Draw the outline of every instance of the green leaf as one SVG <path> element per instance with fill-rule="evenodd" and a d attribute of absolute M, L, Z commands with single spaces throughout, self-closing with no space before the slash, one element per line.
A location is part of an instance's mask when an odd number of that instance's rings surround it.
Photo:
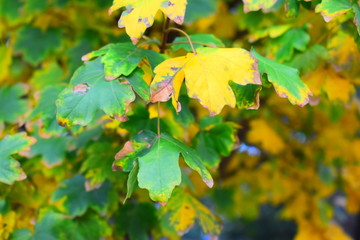
<path fill-rule="evenodd" d="M 137 181 L 137 177 L 139 168 L 137 164 L 136 164 L 132 170 L 130 171 L 127 182 L 127 193 L 123 203 L 125 203 L 127 199 L 129 199 L 131 196 L 133 192 Z"/>
<path fill-rule="evenodd" d="M 355 14 L 354 21 L 355 24 L 357 28 L 358 33 L 360 36 L 360 6 L 357 4 L 353 4 L 353 10 Z"/>
<path fill-rule="evenodd" d="M 196 44 L 199 43 L 203 43 L 209 45 L 213 47 L 224 47 L 224 46 L 223 42 L 212 34 L 193 34 L 195 35 L 190 35 L 190 38 L 193 43 L 194 48 L 202 47 L 205 45 L 200 44 Z M 174 51 L 180 50 L 178 49 L 183 49 L 188 52 L 191 52 L 192 50 L 187 38 L 185 37 L 177 37 L 173 42 L 173 46 L 172 44 L 171 49 Z"/>
<path fill-rule="evenodd" d="M 308 87 L 302 82 L 299 76 L 298 70 L 276 62 L 268 59 L 262 56 L 253 49 L 251 51 L 254 56 L 258 59 L 259 66 L 259 70 L 262 74 L 266 73 L 269 81 L 272 83 L 276 91 L 279 96 L 284 98 L 288 98 L 292 104 L 297 105 L 304 106 L 309 102 L 309 98 L 312 94 Z"/>
<path fill-rule="evenodd" d="M 105 75 L 105 80 L 112 80 L 122 75 L 128 76 L 130 74 L 136 69 L 140 62 L 144 57 L 142 53 L 142 49 L 138 48 L 131 43 L 119 43 L 115 44 L 110 44 L 97 51 L 89 53 L 82 58 L 85 62 L 95 57 L 99 56 L 103 56 L 101 61 L 104 63 Z"/>
<path fill-rule="evenodd" d="M 65 158 L 67 143 L 70 139 L 67 137 L 54 137 L 46 138 L 36 137 L 37 141 L 31 148 L 30 154 L 33 156 L 40 155 L 41 155 L 43 161 L 47 167 L 52 167 L 61 164 Z"/>
<path fill-rule="evenodd" d="M 298 54 L 289 62 L 286 64 L 292 67 L 297 68 L 302 73 L 307 73 L 311 71 L 316 69 L 319 64 L 323 61 L 329 58 L 329 53 L 327 49 L 321 45 L 316 44 L 316 45 L 311 46 L 309 49 L 302 53 Z"/>
<path fill-rule="evenodd" d="M 107 208 L 108 202 L 108 192 L 111 187 L 109 183 L 105 182 L 100 188 L 90 191 L 86 191 L 85 186 L 85 178 L 80 175 L 76 175 L 70 179 L 62 181 L 61 186 L 52 194 L 51 201 L 57 201 L 65 198 L 63 204 L 68 214 L 73 217 L 82 215 L 86 212 L 89 207 L 97 211 L 103 211 Z"/>
<path fill-rule="evenodd" d="M 190 24 L 201 18 L 205 18 L 210 16 L 211 15 L 216 13 L 216 9 L 217 7 L 218 1 L 214 0 L 191 0 L 193 1 L 188 1 L 188 4 L 186 8 L 185 21 L 186 24 Z"/>
<path fill-rule="evenodd" d="M 153 144 L 156 139 L 156 134 L 150 131 L 142 131 L 134 137 L 131 141 L 127 141 L 122 149 L 116 154 L 114 163 L 113 168 L 115 170 L 121 170 L 127 172 L 131 171 L 134 168 L 136 159 L 147 154 L 150 150 L 151 145 Z"/>
<path fill-rule="evenodd" d="M 242 85 L 236 84 L 231 81 L 230 81 L 229 85 L 230 85 L 236 97 L 236 104 L 239 109 L 258 109 L 260 105 L 259 95 L 262 88 L 261 85 L 247 84 L 249 85 Z"/>
<path fill-rule="evenodd" d="M 194 224 L 196 219 L 198 221 L 204 234 L 208 234 L 212 236 L 216 236 L 220 234 L 221 227 L 219 222 L 213 214 L 201 203 L 197 199 L 186 193 L 182 189 L 178 188 L 174 190 L 174 191 L 167 205 L 162 209 L 160 214 L 162 218 L 166 218 L 170 224 L 178 233 L 182 235 L 191 229 Z"/>
<path fill-rule="evenodd" d="M 225 123 L 220 122 L 206 126 L 198 133 L 194 139 L 194 144 L 198 153 L 204 161 L 204 164 L 209 168 L 213 168 L 217 167 L 221 160 L 221 156 L 229 156 L 233 149 L 235 142 L 235 135 L 236 129 L 233 123 L 229 122 Z"/>
<path fill-rule="evenodd" d="M 316 6 L 315 12 L 320 12 L 326 22 L 328 22 L 333 18 L 336 16 L 343 14 L 351 10 L 352 6 L 350 0 L 322 0 L 322 2 Z"/>
<path fill-rule="evenodd" d="M 141 68 L 137 68 L 136 70 L 132 72 L 129 76 L 124 76 L 123 78 L 127 80 L 130 84 L 134 90 L 144 101 L 149 102 L 150 100 L 150 89 L 149 85 L 145 82 L 144 77 L 143 79 L 144 72 Z"/>
<path fill-rule="evenodd" d="M 40 118 L 42 122 L 43 126 L 43 130 L 47 133 L 52 135 L 60 133 L 65 130 L 63 127 L 59 126 L 56 117 L 56 105 L 55 103 L 57 98 L 60 93 L 64 88 L 63 86 L 50 86 L 45 88 L 44 88 L 40 94 L 39 100 L 37 105 L 31 113 L 28 119 L 35 119 Z"/>
<path fill-rule="evenodd" d="M 35 27 L 29 26 L 24 26 L 19 30 L 18 37 L 15 43 L 15 48 L 22 53 L 26 61 L 33 65 L 37 65 L 57 49 L 61 46 L 61 42 L 62 36 L 61 31 L 58 29 L 50 28 L 45 31 Z"/>
<path fill-rule="evenodd" d="M 0 123 L 2 122 L 15 123 L 18 119 L 18 117 L 22 115 L 26 112 L 27 108 L 27 104 L 26 100 L 20 98 L 26 94 L 26 90 L 24 86 L 20 84 L 9 87 L 5 87 L 0 88 Z"/>
<path fill-rule="evenodd" d="M 14 231 L 11 235 L 11 240 L 32 240 L 32 234 L 30 230 L 25 228 L 21 229 L 18 229 Z"/>
<path fill-rule="evenodd" d="M 97 113 L 101 110 L 106 114 L 117 119 L 122 120 L 126 119 L 125 115 L 127 111 L 129 104 L 135 100 L 135 96 L 129 84 L 121 84 L 118 80 L 112 81 L 108 81 L 104 80 L 104 71 L 102 62 L 100 57 L 99 59 L 92 61 L 81 67 L 76 71 L 71 80 L 70 86 L 61 92 L 56 103 L 58 112 L 57 113 L 57 118 L 60 124 L 71 126 L 76 124 L 81 125 L 87 125 L 94 120 Z"/>
<path fill-rule="evenodd" d="M 6 0 L 0 0 L 0 18 L 4 18 L 11 24 L 15 24 L 20 21 L 22 20 L 21 17 L 21 13 L 20 9 L 21 9 L 24 3 L 20 0 L 10 0 L 12 1 Z"/>
<path fill-rule="evenodd" d="M 310 39 L 310 37 L 307 33 L 303 28 L 294 28 L 286 32 L 283 36 L 279 38 L 278 43 L 281 47 L 279 49 L 276 54 L 276 60 L 280 61 L 281 62 L 286 61 L 291 59 L 294 53 L 294 50 L 305 51 L 308 43 L 309 43 Z"/>
<path fill-rule="evenodd" d="M 147 203 L 140 203 L 136 205 L 132 203 L 128 203 L 121 207 L 115 220 L 116 228 L 117 233 L 121 236 L 128 234 L 130 240 L 145 240 L 149 239 L 148 237 L 148 233 L 151 229 L 156 227 L 158 221 L 156 208 L 152 205 Z"/>
<path fill-rule="evenodd" d="M 139 187 L 148 189 L 152 200 L 160 202 L 166 202 L 175 186 L 181 184 L 181 173 L 179 165 L 179 160 L 180 152 L 188 166 L 199 173 L 203 180 L 209 187 L 213 187 L 213 181 L 210 174 L 203 164 L 202 160 L 196 151 L 170 136 L 163 134 L 159 137 L 156 134 L 149 131 L 144 131 L 137 136 L 134 140 L 126 142 L 123 148 L 115 157 L 115 167 L 119 166 L 128 171 L 134 168 L 134 163 L 138 158 L 139 170 L 137 178 L 138 178 Z"/>
<path fill-rule="evenodd" d="M 85 173 L 85 177 L 89 180 L 89 186 L 91 189 L 104 182 L 107 180 L 114 180 L 118 177 L 119 173 L 112 171 L 112 164 L 114 160 L 114 154 L 115 154 L 112 150 L 112 143 L 105 139 L 101 139 L 101 141 L 92 143 L 91 145 L 86 148 L 86 152 L 87 156 L 83 162 L 81 168 L 81 172 Z"/>
<path fill-rule="evenodd" d="M 51 63 L 45 66 L 41 69 L 35 72 L 30 80 L 30 82 L 31 86 L 35 88 L 36 90 L 40 90 L 48 86 L 55 85 L 60 83 L 63 82 L 64 78 L 63 79 L 64 72 L 60 66 L 55 62 L 51 62 Z"/>
<path fill-rule="evenodd" d="M 20 151 L 24 150 L 34 143 L 36 139 L 29 137 L 27 137 L 25 133 L 19 133 L 7 136 L 0 140 L 0 181 L 7 184 L 11 184 L 15 182 L 13 181 L 18 181 L 22 180 L 26 178 L 25 174 L 21 168 L 19 162 L 10 156 L 11 155 L 19 152 Z"/>
<path fill-rule="evenodd" d="M 46 0 L 27 0 L 25 3 L 25 7 L 24 7 L 26 12 L 31 14 L 35 12 L 43 12 L 46 8 L 48 4 L 48 1 Z"/>
<path fill-rule="evenodd" d="M 179 165 L 179 152 L 174 145 L 165 140 L 161 138 L 157 138 L 155 142 L 152 146 L 149 152 L 145 155 L 139 158 L 139 165 L 138 182 L 140 188 L 145 188 L 149 190 L 150 198 L 155 201 L 162 202 L 166 202 L 171 195 L 171 193 L 175 186 L 181 184 L 181 173 Z"/>

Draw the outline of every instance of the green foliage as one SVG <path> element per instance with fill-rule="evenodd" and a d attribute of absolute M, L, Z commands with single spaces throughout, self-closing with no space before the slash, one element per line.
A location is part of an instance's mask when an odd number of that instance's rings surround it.
<path fill-rule="evenodd" d="M 295 240 L 349 240 L 349 236 L 340 227 L 345 212 L 353 214 L 360 211 L 360 187 L 356 180 L 360 178 L 359 100 L 360 58 L 360 8 L 358 0 L 247 0 L 239 1 L 217 0 L 113 0 L 0 0 L 0 239 L 76 239 L 192 239 L 226 237 L 229 230 L 231 238 L 255 239 L 259 238 L 282 239 L 267 232 L 273 225 L 262 224 L 260 230 L 252 223 L 253 219 L 262 220 L 266 207 L 275 208 L 277 217 L 297 223 Z M 339 216 L 337 203 L 345 200 Z"/>

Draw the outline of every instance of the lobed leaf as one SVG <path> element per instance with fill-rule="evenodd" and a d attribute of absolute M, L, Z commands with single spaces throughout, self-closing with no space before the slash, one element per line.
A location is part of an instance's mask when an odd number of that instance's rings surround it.
<path fill-rule="evenodd" d="M 283 98 L 288 98 L 292 104 L 297 105 L 304 106 L 309 102 L 309 98 L 312 94 L 308 87 L 301 80 L 299 76 L 298 70 L 276 62 L 263 57 L 259 54 L 252 48 L 252 53 L 257 59 L 259 63 L 259 69 L 262 74 L 267 73 L 268 79 L 273 85 L 278 95 Z"/>
<path fill-rule="evenodd" d="M 232 49 L 224 48 L 215 49 L 214 48 L 197 48 L 197 53 L 189 53 L 185 56 L 166 60 L 155 69 L 155 77 L 151 85 L 151 102 L 166 101 L 173 95 L 173 101 L 177 102 L 179 91 L 184 77 L 189 96 L 196 99 L 210 111 L 210 115 L 215 115 L 221 112 L 222 108 L 226 105 L 231 107 L 235 107 L 236 101 L 235 95 L 229 84 L 230 80 L 237 84 L 243 85 L 250 84 L 261 84 L 256 61 L 247 50 L 239 48 Z M 175 109 L 180 110 L 178 105 Z"/>
<path fill-rule="evenodd" d="M 136 44 L 140 39 L 144 33 L 147 28 L 152 26 L 154 21 L 155 15 L 159 9 L 172 20 L 178 24 L 182 24 L 184 20 L 185 11 L 187 3 L 187 0 L 150 0 L 146 1 L 140 0 L 114 0 L 113 4 L 109 10 L 109 14 L 120 8 L 124 7 L 127 9 L 122 12 L 121 16 L 118 22 L 119 29 L 125 27 L 127 33 L 130 37 L 133 44 Z"/>

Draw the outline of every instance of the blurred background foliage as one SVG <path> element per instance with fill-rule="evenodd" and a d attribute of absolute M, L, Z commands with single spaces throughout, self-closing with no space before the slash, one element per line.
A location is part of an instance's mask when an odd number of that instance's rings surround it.
<path fill-rule="evenodd" d="M 177 115 L 170 104 L 161 104 L 161 128 L 197 149 L 212 172 L 215 182 L 214 189 L 208 189 L 194 173 L 183 167 L 183 183 L 164 208 L 150 201 L 147 191 L 137 188 L 125 204 L 127 173 L 111 171 L 114 157 L 128 139 L 142 129 L 156 129 L 156 107 L 136 99 L 129 112 L 129 121 L 123 123 L 99 114 L 99 118 L 86 127 L 65 128 L 57 125 L 55 101 L 81 63 L 82 56 L 107 44 L 130 41 L 123 30 L 116 27 L 120 12 L 108 16 L 112 0 L 0 0 L 0 138 L 0 160 L 11 158 L 12 164 L 22 164 L 10 182 L 3 179 L 7 166 L 0 164 L 0 239 L 193 239 L 210 239 L 221 232 L 219 239 L 256 240 L 260 239 L 333 240 L 360 239 L 360 183 L 360 124 L 359 120 L 360 40 L 354 20 L 358 16 L 352 11 L 344 12 L 327 23 L 315 8 L 321 1 L 274 0 L 260 9 L 253 8 L 237 0 L 188 0 L 184 29 L 190 34 L 212 34 L 227 47 L 254 48 L 269 58 L 299 69 L 302 79 L 313 92 L 310 104 L 302 108 L 290 104 L 287 99 L 279 98 L 273 90 L 265 87 L 261 90 L 259 110 L 243 110 L 225 108 L 219 117 L 208 117 L 208 111 L 182 93 L 181 98 L 183 110 Z M 159 13 L 153 26 L 145 34 L 152 39 L 160 39 L 163 19 Z M 173 45 L 171 55 L 179 55 L 185 52 Z M 14 150 L 6 149 L 5 141 L 14 143 Z M 183 216 L 185 221 L 175 224 L 172 219 Z M 168 38 L 170 43 L 177 37 L 177 33 L 171 33 Z"/>

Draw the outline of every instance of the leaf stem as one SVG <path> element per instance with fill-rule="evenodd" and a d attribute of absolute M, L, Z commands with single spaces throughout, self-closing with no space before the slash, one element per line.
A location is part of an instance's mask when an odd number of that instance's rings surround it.
<path fill-rule="evenodd" d="M 192 43 L 194 44 L 201 45 L 213 48 L 220 48 L 222 47 L 213 44 L 209 44 L 200 42 L 197 42 L 193 41 Z M 172 45 L 183 44 L 190 43 L 186 41 L 180 41 L 178 42 L 168 43 L 167 45 L 171 46 Z"/>
<path fill-rule="evenodd" d="M 184 31 L 178 28 L 172 27 L 169 28 L 165 31 L 176 31 L 181 33 L 187 38 L 188 42 L 190 45 L 193 53 L 196 54 L 197 54 L 197 53 L 193 45 L 193 41 L 192 43 L 190 36 Z"/>
<path fill-rule="evenodd" d="M 160 102 L 157 102 L 157 114 L 158 112 L 157 121 L 157 132 L 159 138 L 161 134 L 160 123 Z"/>

